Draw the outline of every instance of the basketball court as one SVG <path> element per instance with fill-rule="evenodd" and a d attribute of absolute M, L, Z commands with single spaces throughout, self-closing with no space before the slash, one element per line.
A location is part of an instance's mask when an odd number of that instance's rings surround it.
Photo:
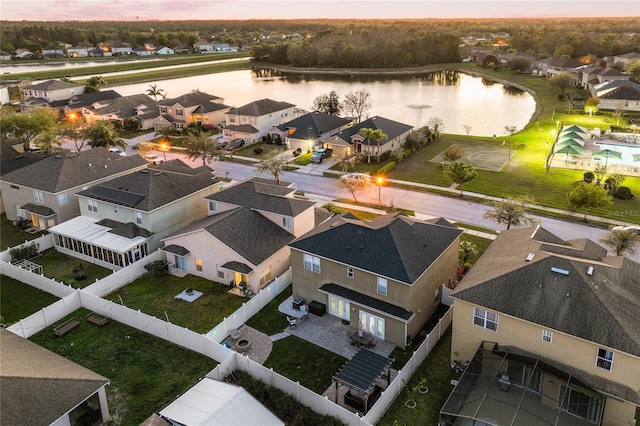
<path fill-rule="evenodd" d="M 511 157 L 515 154 L 514 150 L 493 148 L 489 148 L 481 146 L 475 147 L 471 145 L 460 145 L 460 147 L 464 149 L 465 153 L 459 161 L 473 166 L 479 169 L 482 169 L 494 171 L 500 171 L 507 163 L 511 155 Z M 446 163 L 443 156 L 444 152 L 442 152 L 430 161 L 441 163 Z"/>

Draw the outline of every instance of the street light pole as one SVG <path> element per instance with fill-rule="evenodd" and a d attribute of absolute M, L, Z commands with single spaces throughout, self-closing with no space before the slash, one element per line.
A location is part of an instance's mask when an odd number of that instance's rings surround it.
<path fill-rule="evenodd" d="M 380 176 L 376 179 L 379 188 L 378 207 L 379 211 L 381 208 L 381 187 L 383 182 L 383 178 Z"/>

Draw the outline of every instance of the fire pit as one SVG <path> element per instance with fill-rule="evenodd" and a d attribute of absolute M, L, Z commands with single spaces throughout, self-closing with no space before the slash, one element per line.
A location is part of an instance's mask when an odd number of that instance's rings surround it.
<path fill-rule="evenodd" d="M 235 344 L 235 348 L 237 352 L 241 353 L 245 353 L 250 348 L 251 344 L 251 342 L 246 339 L 241 339 Z"/>

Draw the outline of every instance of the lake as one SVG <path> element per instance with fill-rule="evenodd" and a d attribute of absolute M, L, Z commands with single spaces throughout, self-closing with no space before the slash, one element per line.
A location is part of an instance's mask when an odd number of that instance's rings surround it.
<path fill-rule="evenodd" d="M 341 100 L 350 91 L 364 88 L 372 94 L 373 104 L 369 116 L 377 115 L 418 127 L 426 125 L 431 117 L 440 117 L 444 123 L 443 132 L 466 135 L 465 125 L 471 126 L 470 134 L 481 136 L 505 136 L 505 126 L 514 126 L 519 130 L 526 126 L 535 111 L 535 101 L 532 96 L 522 90 L 487 79 L 453 71 L 441 71 L 418 76 L 376 76 L 296 75 L 282 75 L 277 72 L 244 70 L 111 87 L 123 96 L 145 93 L 151 84 L 155 84 L 166 92 L 169 98 L 196 90 L 222 97 L 227 105 L 238 107 L 253 101 L 265 98 L 292 103 L 305 110 L 310 110 L 316 96 L 335 90 Z"/>

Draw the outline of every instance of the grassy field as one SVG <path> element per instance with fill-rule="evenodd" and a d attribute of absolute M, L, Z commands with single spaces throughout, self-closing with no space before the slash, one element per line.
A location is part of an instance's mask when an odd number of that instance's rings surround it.
<path fill-rule="evenodd" d="M 127 307 L 140 310 L 145 313 L 164 320 L 168 317 L 170 322 L 200 333 L 208 332 L 241 306 L 247 299 L 242 298 L 228 293 L 228 288 L 215 282 L 191 275 L 187 275 L 182 278 L 170 275 L 157 277 L 146 274 L 119 290 L 104 297 L 117 303 L 123 302 Z M 204 294 L 191 303 L 174 297 L 187 288 L 191 288 Z"/>
<path fill-rule="evenodd" d="M 291 286 L 283 291 L 271 301 L 255 315 L 246 322 L 247 325 L 269 336 L 282 332 L 284 328 L 288 325 L 285 314 L 278 311 L 278 306 L 292 294 Z"/>
<path fill-rule="evenodd" d="M 1 322 L 9 326 L 53 303 L 57 301 L 57 297 L 16 280 L 3 274 L 0 278 L 0 311 L 2 319 Z"/>
<path fill-rule="evenodd" d="M 33 240 L 46 233 L 45 231 L 33 233 L 29 233 L 25 231 L 20 230 L 13 225 L 13 222 L 7 219 L 6 213 L 0 214 L 0 250 L 4 250 L 10 247 L 14 247 L 27 241 Z"/>
<path fill-rule="evenodd" d="M 96 280 L 101 279 L 111 274 L 111 270 L 91 263 L 82 261 L 78 259 L 59 252 L 52 248 L 42 252 L 40 256 L 32 259 L 33 262 L 39 264 L 43 267 L 43 274 L 47 277 L 72 285 L 75 288 L 83 288 L 94 283 Z M 81 264 L 83 278 L 79 280 L 75 279 L 74 268 L 76 268 Z"/>
<path fill-rule="evenodd" d="M 113 425 L 129 426 L 138 425 L 153 413 L 163 408 L 177 396 L 187 390 L 218 364 L 212 359 L 117 322 L 113 321 L 99 328 L 83 320 L 88 311 L 81 309 L 66 318 L 74 317 L 82 320 L 81 325 L 67 334 L 59 338 L 54 336 L 50 327 L 33 336 L 30 340 L 79 364 L 109 379 L 112 384 L 106 388 Z"/>

